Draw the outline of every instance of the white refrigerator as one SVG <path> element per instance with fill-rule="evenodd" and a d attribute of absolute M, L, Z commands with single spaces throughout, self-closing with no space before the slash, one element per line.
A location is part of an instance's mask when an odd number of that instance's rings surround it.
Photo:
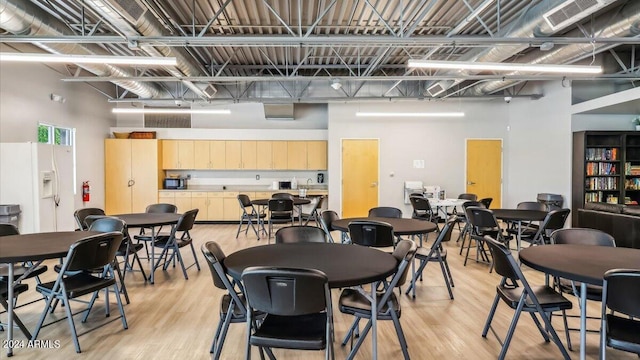
<path fill-rule="evenodd" d="M 74 210 L 74 168 L 73 149 L 69 146 L 35 143 L 0 143 L 0 204 L 19 204 L 21 209 L 19 229 L 21 233 L 28 233 L 58 231 L 70 231 L 75 229 Z"/>

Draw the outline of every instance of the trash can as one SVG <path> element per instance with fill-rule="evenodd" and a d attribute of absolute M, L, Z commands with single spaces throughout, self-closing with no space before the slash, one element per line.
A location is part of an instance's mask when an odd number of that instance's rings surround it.
<path fill-rule="evenodd" d="M 9 204 L 7 205 L 0 205 L 0 223 L 8 223 L 13 225 L 19 228 L 19 220 L 21 211 L 20 209 L 20 205 L 14 204 Z"/>
<path fill-rule="evenodd" d="M 564 201 L 562 195 L 557 194 L 543 193 L 539 193 L 537 196 L 537 201 L 544 204 L 547 208 L 548 212 L 549 211 L 560 209 L 563 207 L 563 203 Z"/>

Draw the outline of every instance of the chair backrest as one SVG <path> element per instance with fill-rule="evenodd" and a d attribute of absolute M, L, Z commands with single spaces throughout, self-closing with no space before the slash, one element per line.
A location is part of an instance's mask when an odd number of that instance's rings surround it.
<path fill-rule="evenodd" d="M 603 246 L 616 247 L 615 240 L 611 235 L 600 230 L 587 228 L 569 228 L 565 229 L 561 229 L 554 231 L 551 235 L 551 242 L 554 244 L 567 244 L 588 245 Z"/>
<path fill-rule="evenodd" d="M 466 213 L 466 209 L 469 207 L 475 207 L 486 208 L 486 206 L 482 203 L 478 201 L 472 200 L 470 200 L 465 202 L 461 205 L 463 209 Z"/>
<path fill-rule="evenodd" d="M 550 211 L 545 218 L 539 227 L 546 233 L 542 235 L 547 236 L 556 230 L 561 229 L 564 227 L 566 220 L 569 215 L 571 210 L 567 208 L 563 209 L 559 209 Z"/>
<path fill-rule="evenodd" d="M 410 201 L 413 208 L 414 215 L 418 215 L 426 213 L 430 213 L 432 212 L 432 208 L 431 207 L 428 199 L 422 196 L 410 196 Z"/>
<path fill-rule="evenodd" d="M 440 246 L 441 243 L 450 241 L 452 232 L 454 227 L 453 224 L 455 224 L 457 217 L 455 216 L 450 216 L 447 220 L 444 227 L 442 229 L 438 235 L 438 236 L 432 245 L 432 249 L 435 246 Z"/>
<path fill-rule="evenodd" d="M 97 215 L 106 216 L 104 210 L 97 208 L 84 208 L 82 209 L 75 210 L 74 215 L 77 224 L 79 229 L 84 230 L 88 230 L 88 225 L 85 224 L 85 218 L 90 215 Z"/>
<path fill-rule="evenodd" d="M 120 219 L 112 217 L 102 217 L 94 220 L 91 224 L 88 230 L 90 231 L 105 232 L 119 232 L 124 234 L 125 229 L 126 225 L 124 221 Z"/>
<path fill-rule="evenodd" d="M 523 276 L 519 266 L 518 265 L 511 252 L 504 244 L 497 241 L 489 236 L 485 236 L 484 240 L 487 244 L 490 250 L 492 256 L 494 269 L 497 273 L 503 277 L 503 285 L 505 279 L 511 279 L 514 283 L 519 280 L 523 282 Z"/>
<path fill-rule="evenodd" d="M 222 261 L 226 258 L 226 256 L 220 247 L 215 241 L 210 241 L 202 245 L 201 250 L 207 261 L 208 266 L 211 273 L 214 285 L 215 286 L 220 289 L 228 289 L 224 281 L 223 280 L 224 276 L 226 279 L 226 274 L 222 265 Z"/>
<path fill-rule="evenodd" d="M 424 197 L 424 193 L 413 192 L 415 193 L 411 193 L 409 196 L 411 197 L 416 196 L 420 197 Z"/>
<path fill-rule="evenodd" d="M 88 230 L 96 220 L 101 219 L 107 217 L 106 215 L 88 215 L 90 216 L 86 216 L 84 220 L 84 223 L 87 229 Z"/>
<path fill-rule="evenodd" d="M 637 319 L 640 318 L 640 270 L 636 269 L 614 269 L 606 272 L 604 276 L 603 295 L 603 305 L 603 319 L 606 315 L 605 312 L 607 307 L 617 313 L 621 313 Z"/>
<path fill-rule="evenodd" d="M 468 193 L 463 193 L 458 196 L 458 199 L 462 199 L 474 201 L 477 201 L 478 199 L 476 194 Z"/>
<path fill-rule="evenodd" d="M 272 315 L 289 316 L 303 315 L 321 312 L 329 307 L 330 299 L 327 276 L 323 272 L 313 269 L 304 269 L 261 267 L 251 267 L 244 270 L 242 274 L 242 281 L 244 285 L 246 299 L 249 307 Z"/>
<path fill-rule="evenodd" d="M 0 236 L 2 236 L 19 235 L 19 231 L 17 227 L 15 225 L 7 223 L 0 223 Z"/>
<path fill-rule="evenodd" d="M 183 213 L 179 219 L 175 227 L 174 228 L 174 232 L 179 231 L 190 231 L 193 227 L 196 218 L 199 211 L 199 209 L 193 209 Z"/>
<path fill-rule="evenodd" d="M 102 267 L 112 263 L 123 239 L 122 233 L 118 232 L 108 232 L 79 240 L 72 244 L 64 261 L 60 273 L 63 274 L 68 271 L 76 271 L 91 270 Z"/>
<path fill-rule="evenodd" d="M 273 198 L 269 200 L 268 205 L 268 210 L 271 212 L 292 212 L 293 210 L 293 201 L 292 199 L 282 198 Z"/>
<path fill-rule="evenodd" d="M 177 206 L 173 204 L 163 203 L 159 203 L 157 204 L 152 204 L 147 206 L 145 211 L 148 213 L 177 213 Z"/>
<path fill-rule="evenodd" d="M 307 242 L 322 243 L 326 242 L 326 234 L 323 229 L 313 226 L 289 226 L 278 229 L 275 235 L 275 243 L 296 243 Z"/>
<path fill-rule="evenodd" d="M 493 198 L 487 197 L 489 198 L 484 198 L 479 200 L 479 201 L 485 208 L 489 209 L 492 202 Z"/>
<path fill-rule="evenodd" d="M 326 231 L 332 231 L 334 230 L 332 226 L 333 221 L 340 220 L 339 216 L 336 211 L 330 210 L 325 210 L 321 212 L 321 221 L 324 225 Z"/>
<path fill-rule="evenodd" d="M 528 210 L 533 210 L 546 211 L 546 207 L 543 203 L 531 201 L 524 201 L 526 202 L 521 202 L 517 204 L 517 209 Z"/>
<path fill-rule="evenodd" d="M 288 193 L 274 193 L 271 198 L 274 199 L 289 199 L 293 200 L 294 196 L 292 194 Z"/>
<path fill-rule="evenodd" d="M 402 216 L 402 212 L 400 209 L 392 207 L 374 207 L 369 210 L 368 217 L 376 217 L 397 218 L 401 218 Z"/>
<path fill-rule="evenodd" d="M 491 232 L 500 231 L 499 225 L 492 211 L 481 207 L 467 207 L 465 210 L 467 220 L 471 225 L 477 235 L 483 234 L 484 235 L 488 235 L 487 231 Z M 497 236 L 497 234 L 491 234 L 489 235 Z"/>
<path fill-rule="evenodd" d="M 398 267 L 394 276 L 389 284 L 389 288 L 402 286 L 406 281 L 410 266 L 412 264 L 417 248 L 415 241 L 404 239 L 399 241 L 392 254 L 398 262 Z M 384 298 L 380 301 L 386 301 Z M 392 291 L 390 288 L 388 292 Z"/>
<path fill-rule="evenodd" d="M 390 224 L 382 222 L 370 220 L 362 220 L 358 221 L 353 221 L 348 224 L 349 234 L 352 243 L 358 245 L 373 247 L 388 247 L 394 245 L 395 239 L 393 228 Z"/>
<path fill-rule="evenodd" d="M 249 196 L 245 194 L 239 194 L 237 197 L 238 200 L 241 208 L 251 207 L 252 205 L 252 203 Z"/>

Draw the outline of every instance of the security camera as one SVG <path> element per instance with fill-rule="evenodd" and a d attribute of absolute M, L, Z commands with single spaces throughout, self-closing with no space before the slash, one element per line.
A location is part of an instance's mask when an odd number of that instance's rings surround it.
<path fill-rule="evenodd" d="M 510 103 L 512 99 L 512 97 L 510 96 L 506 96 L 505 95 L 504 100 L 506 103 Z"/>

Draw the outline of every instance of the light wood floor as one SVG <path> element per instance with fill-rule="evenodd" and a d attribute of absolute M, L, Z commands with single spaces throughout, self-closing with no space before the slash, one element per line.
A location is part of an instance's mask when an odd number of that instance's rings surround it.
<path fill-rule="evenodd" d="M 63 321 L 43 329 L 38 339 L 60 341 L 60 349 L 15 349 L 14 359 L 65 359 L 72 358 L 95 359 L 210 359 L 209 349 L 218 318 L 219 301 L 222 291 L 214 287 L 200 250 L 201 243 L 212 240 L 218 242 L 227 254 L 246 247 L 265 244 L 265 240 L 257 241 L 254 235 L 235 237 L 236 225 L 196 225 L 192 233 L 202 268 L 199 272 L 194 268 L 189 269 L 189 279 L 185 281 L 179 268 L 156 272 L 156 285 L 145 283 L 139 273 L 127 276 L 126 282 L 132 303 L 125 306 L 129 329 L 123 331 L 113 296 L 111 300 L 112 322 L 80 337 L 83 354 L 75 354 L 67 322 Z M 418 284 L 417 298 L 413 300 L 404 294 L 401 298 L 402 308 L 401 323 L 406 334 L 411 358 L 416 359 L 495 359 L 500 351 L 500 345 L 491 332 L 486 339 L 481 337 L 481 332 L 492 301 L 499 278 L 496 274 L 489 274 L 487 265 L 472 263 L 463 268 L 463 257 L 458 255 L 457 246 L 454 242 L 446 245 L 450 250 L 449 260 L 455 283 L 455 300 L 450 300 L 437 263 L 427 266 L 424 282 Z M 545 343 L 529 316 L 522 315 L 507 355 L 509 359 L 560 359 L 561 355 L 554 343 Z M 401 359 L 402 354 L 391 322 L 379 322 L 379 359 Z M 231 324 L 222 355 L 222 359 L 240 359 L 244 357 L 245 324 Z M 345 359 L 349 349 L 338 344 L 353 319 L 336 311 L 336 359 Z M 30 329 L 34 327 L 44 303 L 37 302 L 18 309 L 18 314 Z M 504 304 L 500 304 L 494 322 L 495 329 L 503 338 L 514 312 Z M 324 352 L 277 350 L 273 351 L 279 359 L 291 359 L 324 358 Z M 79 332 L 83 332 L 106 320 L 101 304 L 95 308 L 87 323 L 75 322 Z M 589 359 L 597 359 L 599 335 L 590 333 L 587 337 L 587 354 Z M 637 356 L 608 349 L 608 359 L 637 359 Z M 357 359 L 371 359 L 371 344 L 369 338 L 360 350 Z M 525 274 L 531 283 L 543 283 L 543 275 L 527 268 Z M 570 353 L 572 358 L 578 359 L 578 332 L 573 332 L 574 351 Z M 565 343 L 561 317 L 554 317 L 554 325 Z M 38 297 L 34 290 L 21 296 L 20 302 Z M 593 303 L 589 305 L 589 314 L 598 314 L 600 303 Z M 64 318 L 64 310 L 59 307 L 49 319 Z M 183 252 L 188 264 L 192 261 L 191 253 Z M 24 336 L 17 330 L 16 340 L 25 340 Z M 336 289 L 333 294 L 334 304 L 340 295 Z M 46 278 L 54 278 L 56 274 L 49 270 Z M 5 349 L 1 349 L 0 358 L 6 358 Z M 71 304 L 74 309 L 80 309 L 81 304 Z M 594 320 L 590 328 L 600 327 Z M 36 286 L 29 280 L 31 291 Z M 258 358 L 255 350 L 253 358 Z"/>

